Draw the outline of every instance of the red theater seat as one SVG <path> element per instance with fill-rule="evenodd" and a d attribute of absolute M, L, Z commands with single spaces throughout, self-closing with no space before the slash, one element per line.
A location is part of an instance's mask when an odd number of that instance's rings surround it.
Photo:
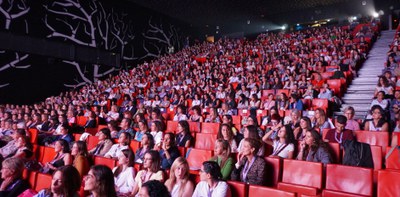
<path fill-rule="evenodd" d="M 53 160 L 56 154 L 55 153 L 54 148 L 50 147 L 42 147 L 40 148 L 39 149 L 39 153 L 40 151 L 39 156 L 40 156 L 39 161 L 44 164 Z"/>
<path fill-rule="evenodd" d="M 99 141 L 99 140 L 97 136 L 88 136 L 87 141 L 87 146 L 88 150 L 90 150 L 94 148 L 95 148 Z"/>
<path fill-rule="evenodd" d="M 52 176 L 48 174 L 38 173 L 37 176 L 35 185 L 34 189 L 37 191 L 39 191 L 43 189 L 50 188 L 52 179 Z"/>
<path fill-rule="evenodd" d="M 389 169 L 395 169 L 400 170 L 400 153 L 398 148 L 394 148 L 393 152 L 392 152 L 386 160 L 386 168 Z M 386 150 L 386 157 L 387 155 L 391 149 L 391 147 L 387 147 Z"/>
<path fill-rule="evenodd" d="M 400 171 L 394 170 L 382 170 L 378 171 L 378 176 L 377 193 L 377 197 L 396 197 L 399 195 L 400 189 Z"/>
<path fill-rule="evenodd" d="M 201 126 L 201 133 L 204 133 L 217 134 L 219 130 L 220 123 L 202 123 Z"/>
<path fill-rule="evenodd" d="M 260 196 L 277 197 L 295 197 L 296 195 L 295 193 L 289 192 L 271 188 L 255 185 L 250 185 L 249 188 L 249 197 L 258 196 L 256 197 Z"/>
<path fill-rule="evenodd" d="M 280 182 L 282 178 L 282 171 L 283 163 L 283 159 L 276 157 L 265 157 L 266 165 L 266 177 L 268 177 L 266 181 L 266 186 L 275 187 L 277 186 L 278 182 Z"/>
<path fill-rule="evenodd" d="M 175 132 L 177 128 L 178 122 L 176 121 L 169 120 L 168 122 L 167 120 L 166 131 L 169 132 Z"/>
<path fill-rule="evenodd" d="M 387 132 L 381 132 L 363 131 L 355 131 L 354 134 L 357 140 L 357 141 L 369 144 L 371 145 L 380 146 L 383 148 L 382 153 L 385 154 L 385 153 L 384 149 L 389 146 L 389 133 Z"/>
<path fill-rule="evenodd" d="M 374 170 L 378 170 L 382 169 L 382 148 L 380 146 L 376 146 L 370 145 L 372 155 L 374 164 Z"/>
<path fill-rule="evenodd" d="M 282 182 L 278 183 L 278 189 L 290 192 L 298 193 L 300 195 L 309 195 L 313 196 L 317 195 L 322 187 L 323 168 L 323 164 L 321 163 L 302 161 L 285 159 L 283 162 L 283 171 Z"/>
<path fill-rule="evenodd" d="M 214 150 L 214 145 L 217 138 L 217 136 L 216 134 L 202 133 L 197 133 L 196 135 L 195 148 L 198 149 L 210 150 Z"/>
<path fill-rule="evenodd" d="M 231 181 L 227 181 L 228 184 L 230 188 L 231 192 L 231 196 L 234 197 L 247 197 L 248 189 L 248 184 L 242 183 L 243 182 Z"/>
<path fill-rule="evenodd" d="M 204 150 L 192 148 L 191 148 L 187 150 L 186 157 L 187 160 L 190 168 L 192 170 L 198 170 L 201 168 L 202 164 L 204 161 L 208 161 L 213 155 L 213 152 L 209 150 Z"/>
<path fill-rule="evenodd" d="M 326 111 L 328 108 L 328 99 L 312 99 L 312 109 L 314 110 L 318 108 L 320 108 Z"/>
<path fill-rule="evenodd" d="M 112 169 L 116 166 L 116 162 L 118 162 L 114 159 L 108 158 L 97 156 L 95 156 L 94 159 L 94 164 L 97 165 L 104 165 L 110 168 L 111 169 Z"/>
<path fill-rule="evenodd" d="M 373 169 L 356 167 L 339 165 L 333 164 L 327 164 L 326 171 L 326 189 L 323 193 L 323 196 L 331 196 L 332 193 L 337 196 L 344 195 L 349 194 L 347 195 L 369 196 L 373 196 Z"/>
<path fill-rule="evenodd" d="M 201 123 L 199 122 L 189 122 L 189 127 L 191 132 L 195 132 L 197 133 L 201 132 L 201 126 L 200 128 Z"/>

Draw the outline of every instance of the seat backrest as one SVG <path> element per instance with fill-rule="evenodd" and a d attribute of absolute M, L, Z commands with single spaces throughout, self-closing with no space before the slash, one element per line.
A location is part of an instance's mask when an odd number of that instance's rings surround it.
<path fill-rule="evenodd" d="M 110 168 L 111 169 L 113 169 L 116 165 L 116 160 L 114 159 L 108 158 L 97 156 L 95 156 L 94 159 L 94 164 L 97 165 L 104 165 Z"/>
<path fill-rule="evenodd" d="M 189 128 L 191 129 L 188 129 L 192 132 L 196 132 L 197 133 L 201 132 L 201 123 L 199 122 L 189 122 Z"/>
<path fill-rule="evenodd" d="M 239 109 L 238 111 L 238 115 L 244 117 L 246 117 L 250 115 L 250 110 L 246 109 Z"/>
<path fill-rule="evenodd" d="M 357 141 L 369 144 L 371 145 L 380 146 L 384 149 L 385 148 L 389 146 L 389 133 L 387 132 L 381 132 L 363 131 L 355 131 L 354 134 L 357 140 Z M 385 153 L 383 149 L 383 155 Z"/>
<path fill-rule="evenodd" d="M 282 179 L 282 173 L 283 161 L 281 158 L 275 157 L 265 157 L 266 165 L 266 176 L 264 176 L 269 178 L 266 181 L 266 186 L 275 187 L 277 186 L 278 182 L 280 182 Z"/>
<path fill-rule="evenodd" d="M 380 146 L 376 146 L 370 145 L 372 155 L 373 159 L 374 166 L 374 170 L 378 170 L 382 169 L 382 158 L 383 160 L 382 153 L 382 148 Z"/>
<path fill-rule="evenodd" d="M 320 189 L 322 188 L 323 167 L 322 163 L 302 161 L 285 159 L 283 162 L 283 169 L 282 182 L 301 185 L 314 187 Z"/>
<path fill-rule="evenodd" d="M 247 197 L 248 191 L 248 185 L 242 182 L 232 181 L 227 181 L 228 184 L 230 188 L 231 192 L 231 196 L 238 197 Z"/>
<path fill-rule="evenodd" d="M 140 142 L 139 142 L 135 140 L 131 140 L 130 145 L 129 145 L 131 149 L 134 153 L 138 150 L 140 146 Z"/>
<path fill-rule="evenodd" d="M 399 180 L 400 175 L 400 171 L 390 170 L 379 170 L 378 173 L 377 193 L 377 197 L 385 197 L 398 195 L 400 190 L 400 178 Z"/>
<path fill-rule="evenodd" d="M 169 132 L 175 132 L 177 128 L 178 122 L 179 121 L 175 121 L 170 120 L 168 121 L 167 122 L 167 123 L 166 127 L 167 125 L 166 131 Z"/>
<path fill-rule="evenodd" d="M 201 126 L 201 133 L 206 133 L 217 134 L 219 130 L 220 123 L 202 123 Z"/>
<path fill-rule="evenodd" d="M 191 148 L 187 150 L 186 157 L 187 160 L 190 168 L 192 170 L 198 170 L 201 168 L 202 164 L 204 161 L 208 161 L 213 155 L 213 152 L 209 150 L 204 150 L 192 148 Z"/>
<path fill-rule="evenodd" d="M 198 149 L 210 150 L 214 150 L 215 140 L 216 142 L 217 136 L 216 134 L 202 133 L 196 133 L 195 144 L 195 148 Z"/>
<path fill-rule="evenodd" d="M 77 125 L 80 126 L 85 126 L 87 119 L 87 117 L 83 116 L 77 116 L 76 120 L 77 118 Z"/>
<path fill-rule="evenodd" d="M 50 188 L 52 179 L 52 176 L 48 174 L 38 173 L 37 176 L 35 186 L 35 190 L 38 191 L 39 191 L 46 188 Z"/>
<path fill-rule="evenodd" d="M 295 197 L 296 195 L 295 193 L 289 192 L 284 191 L 267 187 L 260 186 L 256 185 L 250 185 L 249 188 L 249 197 L 256 196 L 271 196 L 288 197 Z"/>
<path fill-rule="evenodd" d="M 328 107 L 328 99 L 312 99 L 312 107 L 313 109 L 320 108 L 326 110 Z"/>
<path fill-rule="evenodd" d="M 333 162 L 336 163 L 340 164 L 342 160 L 342 157 L 340 148 L 340 144 L 336 143 L 328 143 L 329 150 L 332 156 Z"/>
<path fill-rule="evenodd" d="M 328 78 L 327 83 L 332 90 L 334 91 L 335 95 L 340 96 L 341 96 L 341 80 L 339 79 L 329 79 Z"/>
<path fill-rule="evenodd" d="M 395 148 L 393 151 L 386 160 L 386 168 L 389 169 L 399 169 L 400 171 L 400 153 L 399 149 Z M 387 147 L 385 156 L 386 155 L 388 154 L 391 148 L 392 147 Z"/>
<path fill-rule="evenodd" d="M 90 150 L 94 148 L 95 148 L 99 141 L 99 140 L 97 136 L 88 136 L 87 141 L 87 146 L 88 150 Z"/>
<path fill-rule="evenodd" d="M 276 91 L 276 95 L 280 95 L 281 93 L 285 93 L 286 95 L 286 96 L 290 97 L 289 93 L 289 89 L 277 89 Z"/>
<path fill-rule="evenodd" d="M 332 164 L 327 164 L 326 171 L 326 189 L 338 191 L 364 195 L 371 196 L 373 195 L 373 169 L 356 167 L 351 166 L 347 166 Z"/>
<path fill-rule="evenodd" d="M 33 144 L 37 144 L 38 130 L 34 128 L 30 128 L 28 131 L 30 136 L 30 142 Z"/>
<path fill-rule="evenodd" d="M 39 160 L 40 162 L 44 164 L 45 163 L 49 162 L 53 160 L 56 154 L 54 148 L 50 147 L 43 147 L 43 149 L 39 151 L 43 151 L 43 156 L 42 154 L 41 160 Z"/>
<path fill-rule="evenodd" d="M 31 188 L 35 188 L 36 184 L 36 181 L 38 172 L 34 171 L 28 171 L 28 176 L 26 180 L 28 181 L 31 187 Z"/>

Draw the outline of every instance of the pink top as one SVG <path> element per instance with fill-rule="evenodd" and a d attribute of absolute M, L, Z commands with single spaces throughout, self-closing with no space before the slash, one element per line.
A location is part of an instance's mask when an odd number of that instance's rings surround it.
<path fill-rule="evenodd" d="M 349 130 L 355 131 L 360 130 L 360 128 L 359 124 L 356 120 L 352 119 L 353 120 L 347 120 L 347 123 L 345 128 Z"/>

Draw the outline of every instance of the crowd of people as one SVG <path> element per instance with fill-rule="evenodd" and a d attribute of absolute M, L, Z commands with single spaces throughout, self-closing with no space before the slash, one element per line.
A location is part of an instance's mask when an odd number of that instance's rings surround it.
<path fill-rule="evenodd" d="M 343 114 L 331 119 L 329 109 L 310 109 L 303 100 L 317 98 L 331 100 L 336 93 L 330 88 L 322 73 L 332 72 L 331 78 L 348 80 L 348 75 L 356 75 L 357 67 L 366 55 L 372 42 L 377 37 L 379 26 L 375 23 L 371 23 L 354 32 L 354 26 L 315 28 L 287 33 L 268 33 L 259 35 L 255 40 L 237 39 L 222 39 L 214 43 L 203 43 L 140 65 L 130 71 L 121 71 L 118 75 L 48 98 L 43 102 L 32 105 L 20 105 L 6 104 L 0 106 L 0 134 L 2 145 L 0 152 L 3 160 L 1 192 L 8 191 L 8 196 L 14 196 L 14 192 L 29 189 L 22 177 L 22 170 L 25 166 L 21 162 L 29 160 L 33 154 L 30 129 L 38 129 L 37 144 L 54 147 L 55 155 L 52 160 L 37 167 L 40 172 L 53 174 L 53 179 L 50 188 L 38 192 L 37 196 L 76 196 L 82 179 L 86 190 L 94 196 L 226 196 L 230 193 L 226 180 L 233 180 L 256 185 L 266 185 L 266 167 L 264 156 L 319 162 L 326 164 L 335 162 L 326 142 L 343 144 L 345 140 L 354 140 L 352 132 L 362 129 L 374 131 L 398 131 L 400 119 L 398 108 L 400 103 L 400 91 L 386 86 L 397 83 L 392 79 L 396 74 L 395 63 L 399 55 L 395 46 L 389 53 L 387 68 L 379 81 L 376 94 L 377 98 L 371 107 L 372 118 L 364 121 L 354 120 L 355 109 L 349 106 Z M 199 183 L 192 182 L 189 171 L 191 167 L 179 148 L 193 148 L 195 141 L 189 122 L 203 122 L 220 123 L 213 157 L 203 163 L 199 171 Z M 92 156 L 99 156 L 118 160 L 118 165 L 113 169 L 100 165 L 93 165 Z M 90 151 L 85 141 L 90 134 L 97 136 L 98 142 Z M 168 119 L 177 123 L 176 132 L 166 132 Z M 243 110 L 249 110 L 249 116 L 242 116 L 239 123 L 232 120 Z M 141 142 L 136 151 L 129 146 L 132 141 Z M 80 141 L 74 141 L 73 133 L 83 133 Z M 99 125 L 105 125 L 95 133 L 88 132 Z M 259 109 L 267 113 L 261 117 L 257 115 Z M 84 124 L 77 124 L 83 116 L 86 120 Z M 134 169 L 135 163 L 141 166 L 139 172 Z M 287 93 L 274 94 L 283 88 Z M 4 173 L 10 169 L 14 169 L 12 174 Z M 314 112 L 303 116 L 304 111 Z M 274 91 L 264 95 L 264 90 Z M 282 116 L 281 111 L 289 112 Z"/>

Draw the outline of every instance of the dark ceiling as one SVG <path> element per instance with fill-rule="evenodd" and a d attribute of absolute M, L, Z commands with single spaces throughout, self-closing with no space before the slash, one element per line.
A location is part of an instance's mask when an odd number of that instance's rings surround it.
<path fill-rule="evenodd" d="M 217 26 L 224 28 L 229 26 L 244 27 L 250 23 L 255 25 L 268 24 L 272 24 L 281 25 L 282 23 L 293 24 L 323 19 L 341 17 L 345 18 L 351 15 L 368 14 L 373 10 L 381 9 L 385 9 L 389 10 L 389 6 L 399 7 L 400 0 L 245 0 L 154 0 L 128 0 L 140 5 L 149 8 L 166 15 L 188 23 L 196 27 Z"/>

